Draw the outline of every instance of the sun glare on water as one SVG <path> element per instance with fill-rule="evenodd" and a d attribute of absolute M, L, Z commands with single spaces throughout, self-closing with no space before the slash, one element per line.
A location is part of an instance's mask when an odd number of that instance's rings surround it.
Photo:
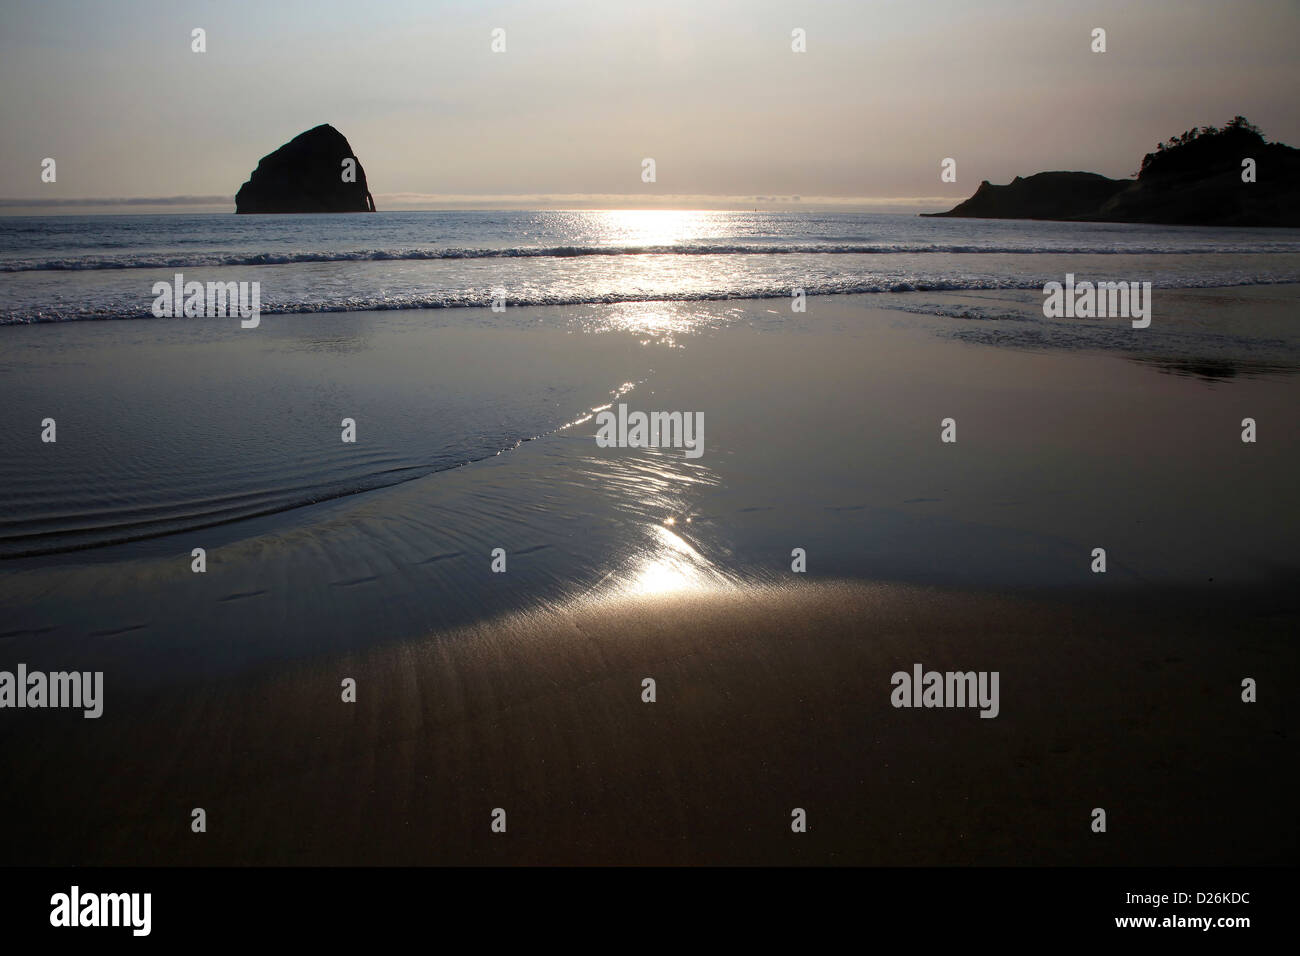
<path fill-rule="evenodd" d="M 604 234 L 603 243 L 622 246 L 670 246 L 694 239 L 706 239 L 717 233 L 716 214 L 703 211 L 664 210 L 615 210 L 600 213 L 601 220 L 599 227 Z"/>
<path fill-rule="evenodd" d="M 697 551 L 686 541 L 668 527 L 654 524 L 651 528 L 653 543 L 633 567 L 625 584 L 619 589 L 626 594 L 645 596 L 712 589 L 725 585 L 726 579 Z"/>

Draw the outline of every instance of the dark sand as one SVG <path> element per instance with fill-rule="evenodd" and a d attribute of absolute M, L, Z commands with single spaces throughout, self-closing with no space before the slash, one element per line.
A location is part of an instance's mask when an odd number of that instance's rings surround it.
<path fill-rule="evenodd" d="M 1088 605 L 1034 603 L 899 586 L 810 585 L 641 598 L 519 615 L 429 639 L 306 665 L 285 676 L 116 698 L 112 731 L 99 740 L 79 716 L 14 713 L 7 720 L 42 722 L 42 737 L 11 736 L 5 750 L 6 802 L 33 797 L 23 812 L 7 806 L 6 862 L 88 864 L 1248 864 L 1295 859 L 1295 615 L 1230 608 L 1182 610 L 1114 598 Z M 916 662 L 938 670 L 999 670 L 1001 714 L 982 720 L 975 710 L 893 709 L 889 675 Z M 1239 683 L 1247 675 L 1260 681 L 1259 703 L 1241 703 Z M 190 833 L 191 808 L 207 810 L 208 833 Z M 507 811 L 507 833 L 492 834 L 489 815 L 499 806 Z M 358 703 L 340 702 L 343 677 L 358 680 Z M 1107 809 L 1108 833 L 1090 832 L 1092 808 Z M 790 832 L 794 807 L 808 811 L 808 833 Z M 641 702 L 643 677 L 657 680 L 658 702 Z"/>

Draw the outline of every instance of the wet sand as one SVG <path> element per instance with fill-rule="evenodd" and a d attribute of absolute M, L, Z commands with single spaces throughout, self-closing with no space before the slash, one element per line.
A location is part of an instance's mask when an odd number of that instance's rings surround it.
<path fill-rule="evenodd" d="M 6 820 L 24 820 L 5 837 L 7 862 L 86 864 L 1246 864 L 1290 861 L 1297 848 L 1294 713 L 1289 694 L 1300 674 L 1294 640 L 1297 614 L 1116 600 L 1048 604 L 901 586 L 809 584 L 631 598 L 512 616 L 431 638 L 313 662 L 282 674 L 115 699 L 113 722 L 21 712 L 16 726 L 36 730 L 6 740 Z M 891 674 L 919 662 L 928 669 L 1000 672 L 1000 714 L 983 720 L 974 709 L 902 709 L 890 705 Z M 1239 700 L 1243 676 L 1259 680 L 1259 703 Z M 190 832 L 192 808 L 207 810 L 207 833 Z M 1096 806 L 1108 812 L 1107 833 L 1089 829 Z M 790 830 L 795 807 L 807 811 L 807 833 Z M 340 700 L 345 677 L 357 680 L 356 703 Z M 506 833 L 490 830 L 494 809 L 506 810 Z M 642 680 L 655 679 L 657 701 L 642 702 Z M 13 800 L 32 797 L 21 816 Z"/>

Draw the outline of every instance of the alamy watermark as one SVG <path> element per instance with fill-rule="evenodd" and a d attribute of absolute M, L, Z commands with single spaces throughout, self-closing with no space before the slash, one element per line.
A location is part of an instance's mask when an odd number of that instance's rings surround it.
<path fill-rule="evenodd" d="M 616 412 L 609 408 L 599 411 L 595 416 L 598 427 L 596 442 L 599 447 L 664 448 L 668 447 L 685 449 L 685 457 L 693 459 L 701 457 L 704 451 L 703 424 L 703 412 L 628 412 L 627 404 L 619 403 Z"/>
<path fill-rule="evenodd" d="M 1132 319 L 1132 328 L 1147 328 L 1151 322 L 1151 282 L 1075 282 L 1074 273 L 1066 273 L 1065 284 L 1049 280 L 1043 287 L 1043 315 L 1049 318 L 1073 317 L 1090 318 L 1120 317 Z"/>
<path fill-rule="evenodd" d="M 73 885 L 68 893 L 57 893 L 51 896 L 50 924 L 54 927 L 129 927 L 136 937 L 148 936 L 151 931 L 151 893 L 82 893 L 78 885 Z"/>
<path fill-rule="evenodd" d="M 29 671 L 24 663 L 19 663 L 16 671 L 0 671 L 0 708 L 80 708 L 86 712 L 82 717 L 95 718 L 104 713 L 104 671 L 54 671 L 46 675 L 44 671 Z"/>
<path fill-rule="evenodd" d="M 241 328 L 257 328 L 260 322 L 260 282 L 212 282 L 202 283 L 195 281 L 185 282 L 183 274 L 176 273 L 172 284 L 161 280 L 153 285 L 152 294 L 156 297 L 152 306 L 152 313 L 156 318 L 187 317 L 205 317 L 210 318 L 241 317 Z"/>
<path fill-rule="evenodd" d="M 25 664 L 21 663 L 16 666 L 16 672 L 0 671 L 0 709 L 7 708 L 81 708 L 86 719 L 100 718 L 103 711 L 103 672 L 54 672 L 28 671 Z"/>
<path fill-rule="evenodd" d="M 895 672 L 891 678 L 891 705 L 896 708 L 968 708 L 980 707 L 980 718 L 996 718 L 1000 712 L 999 693 L 999 671 L 982 671 L 952 672 L 924 671 L 921 663 L 915 663 L 911 673 L 904 671 Z"/>

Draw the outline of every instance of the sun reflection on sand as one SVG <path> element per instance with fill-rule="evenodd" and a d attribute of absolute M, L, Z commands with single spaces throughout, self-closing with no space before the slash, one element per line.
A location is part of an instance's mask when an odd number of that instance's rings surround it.
<path fill-rule="evenodd" d="M 621 579 L 615 589 L 620 594 L 638 596 L 716 590 L 731 587 L 732 581 L 682 537 L 663 525 L 650 525 L 650 545 L 637 557 L 628 572 Z"/>

